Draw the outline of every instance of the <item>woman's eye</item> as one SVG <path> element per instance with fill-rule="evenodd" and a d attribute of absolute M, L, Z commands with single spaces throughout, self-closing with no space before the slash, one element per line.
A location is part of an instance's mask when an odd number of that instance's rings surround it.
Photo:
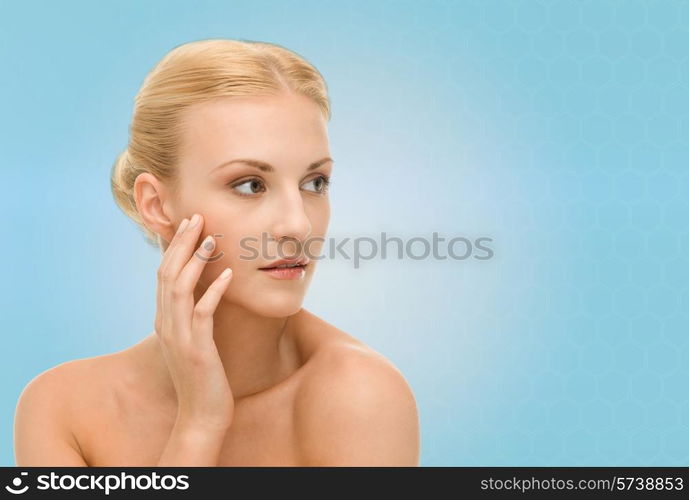
<path fill-rule="evenodd" d="M 251 196 L 266 190 L 266 188 L 262 180 L 254 178 L 255 179 L 249 179 L 231 186 L 240 196 Z M 321 175 L 305 183 L 304 186 L 313 185 L 313 188 L 306 188 L 306 190 L 314 192 L 318 194 L 324 194 L 327 192 L 330 181 L 329 176 Z"/>
<path fill-rule="evenodd" d="M 315 187 L 314 192 L 318 193 L 323 194 L 327 191 L 330 181 L 329 177 L 322 175 L 313 179 L 304 185 L 314 184 Z"/>
<path fill-rule="evenodd" d="M 258 179 L 250 179 L 238 184 L 231 187 L 236 190 L 242 195 L 249 196 L 265 190 L 262 182 Z"/>

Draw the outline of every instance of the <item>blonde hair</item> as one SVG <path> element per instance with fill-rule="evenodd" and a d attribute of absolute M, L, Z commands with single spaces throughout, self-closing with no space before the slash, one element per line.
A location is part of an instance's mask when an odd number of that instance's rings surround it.
<path fill-rule="evenodd" d="M 136 206 L 133 189 L 134 183 L 139 174 L 147 172 L 175 188 L 175 175 L 183 129 L 182 116 L 189 106 L 216 98 L 265 95 L 274 95 L 286 91 L 309 97 L 321 108 L 326 120 L 330 120 L 330 104 L 326 83 L 317 69 L 298 54 L 278 45 L 259 41 L 224 39 L 207 39 L 187 43 L 174 48 L 159 61 L 146 77 L 135 99 L 128 146 L 117 158 L 111 169 L 111 190 L 119 208 L 142 229 L 148 243 L 155 247 L 159 246 L 158 236 L 145 226 Z"/>

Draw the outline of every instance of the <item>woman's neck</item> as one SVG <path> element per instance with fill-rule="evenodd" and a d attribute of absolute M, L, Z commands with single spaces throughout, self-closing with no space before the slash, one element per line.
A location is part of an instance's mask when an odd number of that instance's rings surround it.
<path fill-rule="evenodd" d="M 269 389 L 293 373 L 301 364 L 301 357 L 296 342 L 294 326 L 296 314 L 291 316 L 276 318 L 260 316 L 236 304 L 220 301 L 214 315 L 214 339 L 234 396 L 236 400 Z"/>
<path fill-rule="evenodd" d="M 302 357 L 296 336 L 297 317 L 305 311 L 301 309 L 293 315 L 280 318 L 274 318 L 257 315 L 237 305 L 221 301 L 216 309 L 214 316 L 214 340 L 236 403 L 243 398 L 268 390 L 288 377 L 302 365 Z M 176 402 L 176 392 L 157 336 L 154 332 L 140 344 L 145 351 L 141 364 L 145 370 L 154 369 L 158 394 L 174 406 Z M 153 364 L 149 363 L 153 357 Z"/>

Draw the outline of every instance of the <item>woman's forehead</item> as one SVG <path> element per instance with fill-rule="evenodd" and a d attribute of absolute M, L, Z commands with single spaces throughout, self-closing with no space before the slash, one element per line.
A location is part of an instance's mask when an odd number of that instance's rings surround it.
<path fill-rule="evenodd" d="M 313 161 L 315 155 L 328 156 L 327 124 L 316 104 L 307 99 L 265 97 L 261 98 L 236 98 L 219 100 L 195 105 L 186 116 L 183 144 L 181 148 L 183 157 L 193 157 L 196 163 L 202 163 L 209 170 L 222 163 L 237 158 L 255 158 L 271 163 L 293 157 L 297 160 Z"/>
<path fill-rule="evenodd" d="M 246 132 L 250 133 L 266 129 L 271 130 L 276 128 L 281 129 L 297 126 L 315 127 L 321 124 L 325 124 L 325 120 L 320 109 L 316 103 L 306 97 L 294 94 L 283 94 L 275 96 L 261 96 L 218 98 L 190 106 L 185 114 L 184 121 L 194 129 L 201 129 L 207 132 L 211 130 L 232 130 L 238 133 Z"/>

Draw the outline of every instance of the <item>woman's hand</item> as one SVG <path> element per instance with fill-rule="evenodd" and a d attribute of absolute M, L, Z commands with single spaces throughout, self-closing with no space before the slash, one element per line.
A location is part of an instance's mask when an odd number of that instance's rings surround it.
<path fill-rule="evenodd" d="M 165 252 L 158 270 L 157 307 L 155 330 L 176 391 L 178 404 L 177 425 L 186 428 L 217 433 L 226 431 L 232 422 L 234 411 L 234 399 L 213 336 L 213 314 L 231 279 L 231 272 L 229 268 L 219 275 L 195 305 L 194 302 L 194 289 L 207 261 L 215 247 L 214 239 L 210 235 L 196 248 L 203 224 L 203 218 L 196 213 L 191 220 L 184 219 Z M 196 253 L 207 258 L 202 259 Z"/>

